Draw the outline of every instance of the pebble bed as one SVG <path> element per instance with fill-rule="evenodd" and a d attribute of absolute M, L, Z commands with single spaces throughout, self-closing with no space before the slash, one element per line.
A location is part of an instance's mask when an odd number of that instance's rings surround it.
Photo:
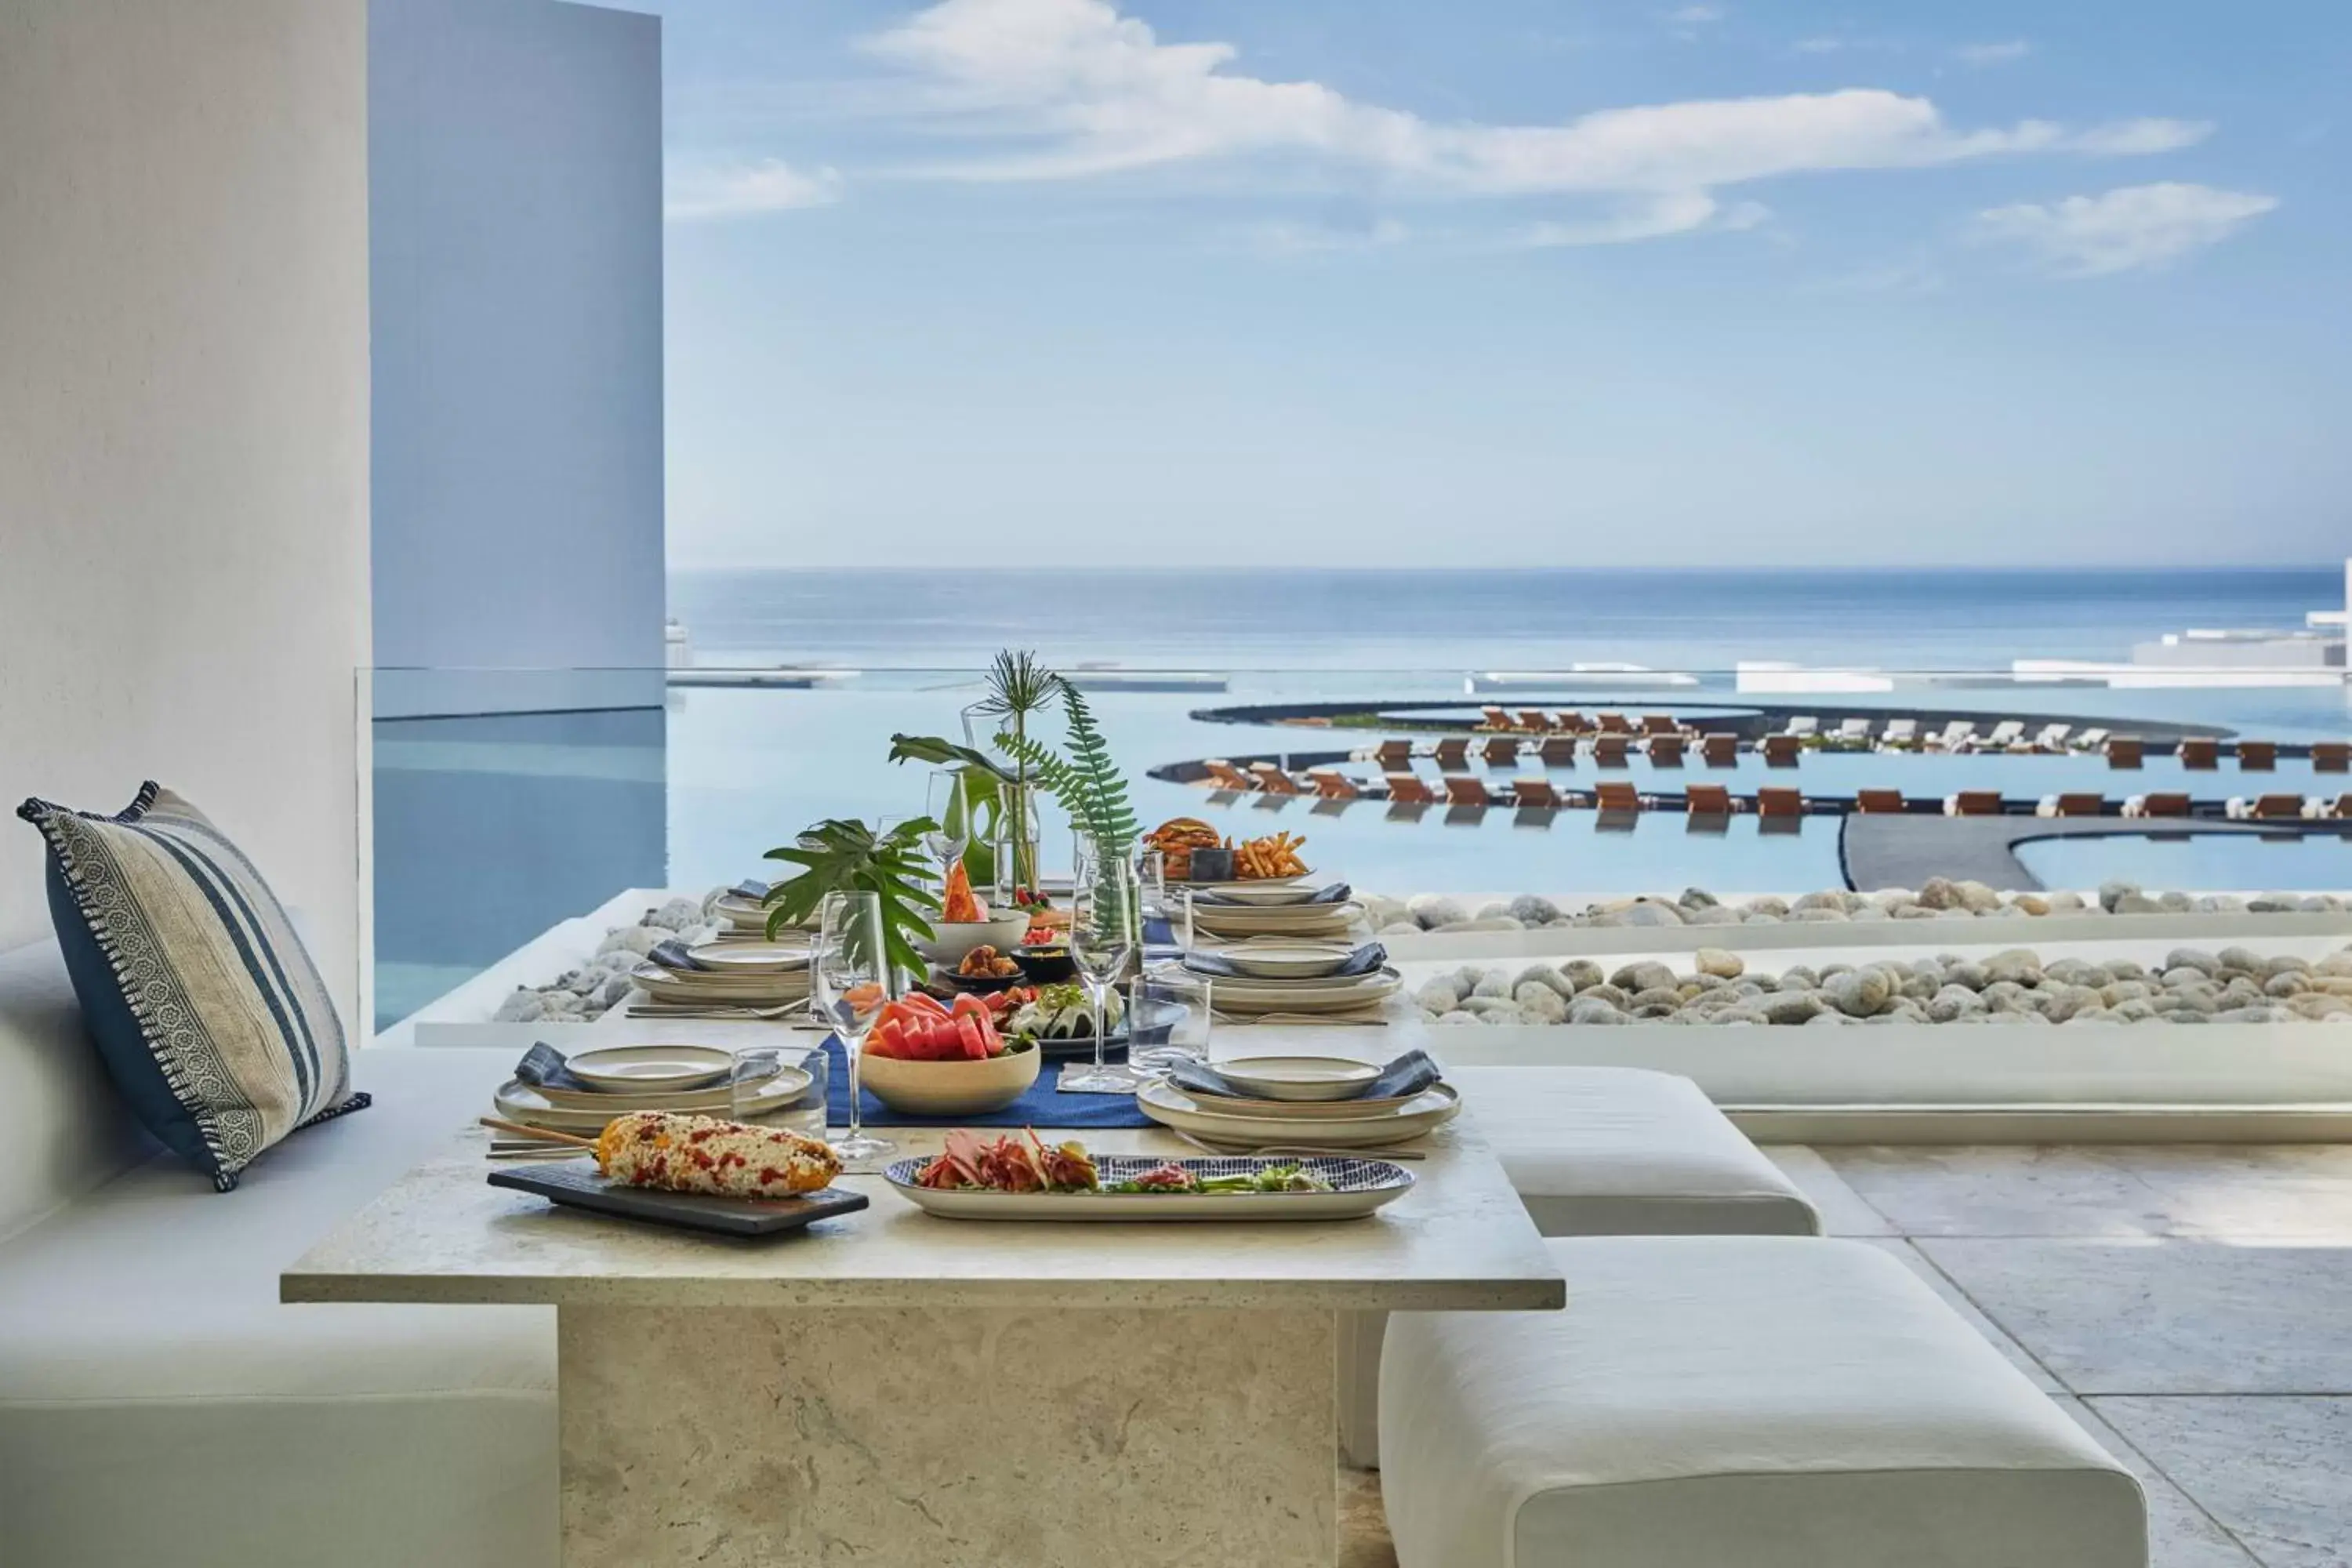
<path fill-rule="evenodd" d="M 1729 903 L 1700 888 L 1686 889 L 1679 897 L 1656 895 L 1593 905 L 1571 913 L 1551 899 L 1529 894 L 1472 907 L 1458 898 L 1429 893 L 1403 899 L 1368 894 L 1363 900 L 1370 921 L 1381 934 L 1551 929 L 1759 925 L 1801 922 L 1827 923 L 2023 916 L 2185 913 L 2215 915 L 2280 912 L 2342 912 L 2352 901 L 2333 894 L 2269 893 L 2248 899 L 2225 894 L 2152 893 L 2126 881 L 2105 884 L 2092 897 L 2070 890 L 2004 893 L 1977 881 L 1931 879 L 1918 889 L 1889 889 L 1865 894 L 1841 889 L 1810 892 L 1792 899 L 1767 896 Z"/>
<path fill-rule="evenodd" d="M 683 897 L 646 911 L 637 922 L 609 931 L 590 961 L 542 987 L 520 986 L 502 1001 L 492 1021 L 505 1023 L 587 1023 L 625 1000 L 632 988 L 629 974 L 656 944 L 674 938 L 689 946 L 716 938 L 721 927 L 707 918 L 707 908 L 727 889 L 718 889 L 698 902 Z"/>
<path fill-rule="evenodd" d="M 1774 973 L 1750 973 L 1741 956 L 1718 948 L 1699 948 L 1688 973 L 1658 961 L 1630 963 L 1609 972 L 1590 958 L 1511 968 L 1466 965 L 1423 984 L 1414 994 L 1424 1021 L 1442 1026 L 1623 1025 L 1836 1026 L 1901 1024 L 2047 1026 L 2317 1022 L 2352 1018 L 2352 944 L 2316 962 L 2292 956 L 2265 957 L 2245 948 L 2174 949 L 2156 969 L 2128 961 L 2043 960 L 2028 949 L 2011 949 L 1978 960 L 1953 954 L 1861 964 L 1790 965 Z"/>

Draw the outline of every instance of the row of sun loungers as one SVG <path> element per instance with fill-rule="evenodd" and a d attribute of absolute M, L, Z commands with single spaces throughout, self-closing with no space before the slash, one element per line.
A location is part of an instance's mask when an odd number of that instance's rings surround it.
<path fill-rule="evenodd" d="M 1472 737 L 1445 737 L 1424 750 L 1407 739 L 1392 739 L 1358 755 L 1390 771 L 1410 769 L 1417 756 L 1432 756 L 1442 772 L 1468 771 L 1475 758 L 1490 768 L 1515 768 L 1531 755 L 1548 768 L 1571 768 L 1585 754 L 1600 766 L 1626 766 L 1637 750 L 1656 766 L 1681 766 L 1693 751 L 1707 766 L 1736 767 L 1744 742 L 1728 732 L 1643 734 L 1603 732 L 1588 736 L 1551 735 L 1530 746 L 1518 738 L 1495 735 L 1475 743 Z M 1797 766 L 1805 747 L 1805 735 L 1783 731 L 1760 737 L 1754 748 L 1769 766 Z M 2111 768 L 2137 769 L 2143 765 L 2149 747 L 2140 737 L 2111 736 L 2094 731 Z M 2209 738 L 2188 738 L 2172 748 L 2183 768 L 2212 772 L 2221 766 L 2221 742 Z M 2315 773 L 2352 773 L 2352 743 L 2317 741 L 2309 747 L 2309 759 Z M 2234 743 L 2233 752 L 2240 771 L 2275 771 L 2278 756 L 2276 742 L 2247 739 Z M 1964 750 L 2013 750 L 2047 754 L 2047 747 L 2000 748 L 1989 746 Z"/>
<path fill-rule="evenodd" d="M 1531 735 L 1671 735 L 1693 732 L 1671 715 L 1652 713 L 1632 718 L 1621 711 L 1602 710 L 1588 720 L 1584 714 L 1572 710 L 1559 712 L 1538 710 L 1521 710 L 1514 713 L 1496 705 L 1483 707 L 1480 730 L 1496 733 Z"/>

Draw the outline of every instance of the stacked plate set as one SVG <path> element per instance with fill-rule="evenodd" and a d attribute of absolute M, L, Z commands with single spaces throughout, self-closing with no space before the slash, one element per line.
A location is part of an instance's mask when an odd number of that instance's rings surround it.
<path fill-rule="evenodd" d="M 494 1097 L 498 1114 L 504 1120 L 557 1132 L 593 1136 L 616 1116 L 637 1111 L 676 1111 L 728 1118 L 740 1110 L 751 1120 L 781 1111 L 809 1090 L 814 1079 L 800 1067 L 782 1064 L 744 1084 L 746 1098 L 739 1103 L 730 1082 L 734 1058 L 726 1049 L 687 1045 L 606 1047 L 564 1056 L 544 1046 L 535 1047 Z"/>
<path fill-rule="evenodd" d="M 1459 1094 L 1442 1081 L 1432 1059 L 1417 1050 L 1386 1066 L 1339 1057 L 1295 1055 L 1237 1058 L 1202 1068 L 1184 1068 L 1138 1090 L 1138 1104 L 1150 1119 L 1203 1143 L 1236 1152 L 1286 1146 L 1339 1149 L 1386 1148 L 1416 1140 L 1452 1120 L 1459 1109 Z"/>
<path fill-rule="evenodd" d="M 1287 937 L 1257 937 L 1243 941 L 1195 946 L 1183 956 L 1186 969 L 1211 980 L 1213 1008 L 1222 1018 L 1255 1021 L 1281 1016 L 1321 1022 L 1385 1022 L 1384 1005 L 1402 988 L 1400 973 L 1386 963 L 1386 952 L 1377 942 L 1358 947 L 1345 942 Z"/>
<path fill-rule="evenodd" d="M 1190 885 L 1188 890 L 1195 939 L 1238 940 L 1270 937 L 1315 941 L 1339 941 L 1365 929 L 1365 912 L 1344 884 L 1318 889 L 1294 879 Z"/>
<path fill-rule="evenodd" d="M 632 1016 L 721 1016 L 768 1014 L 798 1007 L 810 997 L 810 949 L 805 940 L 712 942 L 689 948 L 672 942 L 656 947 L 630 975 L 645 999 L 631 1005 Z"/>

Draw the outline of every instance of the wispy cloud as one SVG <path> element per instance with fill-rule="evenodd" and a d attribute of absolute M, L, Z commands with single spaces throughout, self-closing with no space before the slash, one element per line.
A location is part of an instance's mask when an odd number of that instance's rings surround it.
<path fill-rule="evenodd" d="M 1964 44 L 1953 49 L 1953 57 L 1963 64 L 1974 67 L 1986 67 L 2013 62 L 2025 58 L 2032 52 L 2032 46 L 2028 40 L 2016 39 L 2004 41 Z"/>
<path fill-rule="evenodd" d="M 2077 195 L 2045 204 L 2017 204 L 1979 212 L 1974 228 L 1980 240 L 2021 246 L 2043 266 L 2063 277 L 2090 277 L 2158 268 L 2220 242 L 2279 205 L 2276 197 L 2182 183 L 2162 183 L 2112 190 L 2098 195 Z"/>
<path fill-rule="evenodd" d="M 1723 20 L 1727 13 L 1723 5 L 1706 4 L 1682 5 L 1666 13 L 1666 21 L 1684 26 L 1705 25 Z"/>
<path fill-rule="evenodd" d="M 1747 182 L 1815 172 L 1924 167 L 1997 155 L 2044 153 L 2137 153 L 2183 146 L 2203 138 L 2207 125 L 2148 119 L 2077 129 L 2042 120 L 1968 131 L 1948 126 L 1932 101 L 1874 89 L 1605 109 L 1558 124 L 1434 123 L 1410 112 L 1356 100 L 1318 81 L 1271 81 L 1233 68 L 1239 52 L 1231 43 L 1164 43 L 1146 22 L 1120 15 L 1108 0 L 946 0 L 865 41 L 870 53 L 905 70 L 915 110 L 996 143 L 986 154 L 914 172 L 975 182 L 1066 180 L 1212 162 L 1286 163 L 1370 182 L 1399 196 L 1642 195 L 1688 199 Z"/>
<path fill-rule="evenodd" d="M 840 199 L 844 183 L 837 171 L 830 167 L 798 169 L 780 160 L 771 159 L 740 164 L 698 167 L 670 173 L 664 216 L 672 222 L 706 221 L 828 205 Z"/>
<path fill-rule="evenodd" d="M 1757 227 L 1770 219 L 1769 211 L 1759 203 L 1741 202 L 1727 205 L 1704 193 L 1679 193 L 1631 201 L 1601 216 L 1576 221 L 1547 221 L 1531 225 L 1511 236 L 1507 243 L 1514 248 L 1549 248 L 1623 244 L 1704 232 L 1731 232 Z"/>

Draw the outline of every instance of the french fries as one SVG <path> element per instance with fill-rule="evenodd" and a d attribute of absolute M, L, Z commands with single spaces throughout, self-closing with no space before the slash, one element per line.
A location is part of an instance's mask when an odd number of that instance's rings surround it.
<path fill-rule="evenodd" d="M 1178 817 L 1162 824 L 1145 836 L 1145 843 L 1161 853 L 1166 875 L 1174 879 L 1190 879 L 1192 854 L 1195 849 L 1224 847 L 1234 851 L 1234 876 L 1238 879 L 1265 879 L 1304 875 L 1307 869 L 1297 852 L 1306 840 L 1303 836 L 1280 832 L 1236 844 L 1232 838 L 1221 838 L 1213 827 L 1198 818 Z"/>
<path fill-rule="evenodd" d="M 1296 851 L 1305 842 L 1304 836 L 1278 833 L 1247 841 L 1234 847 L 1234 868 L 1237 879 L 1265 879 L 1303 875 L 1307 868 Z"/>

